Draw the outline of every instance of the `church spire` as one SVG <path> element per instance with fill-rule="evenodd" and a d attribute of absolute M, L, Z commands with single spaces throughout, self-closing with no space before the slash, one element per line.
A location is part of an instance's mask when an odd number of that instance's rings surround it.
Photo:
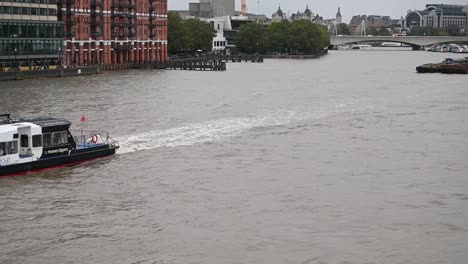
<path fill-rule="evenodd" d="M 336 22 L 338 23 L 342 23 L 342 17 L 340 7 L 338 7 L 338 11 L 336 15 Z"/>

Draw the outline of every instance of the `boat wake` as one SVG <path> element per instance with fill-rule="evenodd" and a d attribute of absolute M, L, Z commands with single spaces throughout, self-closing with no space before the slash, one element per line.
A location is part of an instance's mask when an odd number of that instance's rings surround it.
<path fill-rule="evenodd" d="M 261 128 L 267 128 L 284 125 L 309 118 L 317 119 L 326 117 L 340 111 L 338 110 L 346 105 L 337 105 L 333 111 L 323 111 L 316 109 L 313 113 L 289 111 L 280 111 L 263 115 L 234 118 L 229 118 L 191 124 L 181 127 L 164 130 L 159 130 L 151 131 L 124 137 L 116 138 L 120 145 L 120 149 L 117 153 L 122 154 L 144 150 L 149 150 L 157 148 L 166 147 L 190 146 L 198 144 L 222 142 L 230 138 L 237 137 L 250 130 Z"/>

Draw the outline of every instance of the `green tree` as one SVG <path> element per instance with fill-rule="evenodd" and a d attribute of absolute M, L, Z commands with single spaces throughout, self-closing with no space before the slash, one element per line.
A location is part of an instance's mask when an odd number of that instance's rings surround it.
<path fill-rule="evenodd" d="M 318 35 L 320 38 L 320 42 L 321 46 L 317 47 L 316 50 L 320 51 L 326 47 L 330 46 L 330 35 L 328 32 L 327 27 L 320 25 L 318 25 L 314 24 L 318 33 Z"/>
<path fill-rule="evenodd" d="M 268 47 L 268 51 L 273 52 L 280 52 L 278 53 L 286 52 L 288 48 L 288 37 L 289 28 L 291 23 L 286 20 L 283 21 L 278 23 L 274 22 L 269 25 L 268 32 Z"/>
<path fill-rule="evenodd" d="M 367 33 L 370 35 L 379 36 L 389 36 L 393 35 L 391 33 L 386 27 L 382 26 L 382 27 L 375 28 L 377 27 L 372 27 L 369 29 Z"/>
<path fill-rule="evenodd" d="M 212 25 L 209 23 L 204 22 L 197 19 L 189 19 L 184 21 L 184 25 L 189 33 L 190 40 L 189 43 L 189 50 L 193 52 L 199 50 L 207 51 L 211 51 L 213 38 L 215 35 L 215 31 Z"/>
<path fill-rule="evenodd" d="M 313 23 L 307 20 L 298 20 L 291 23 L 290 29 L 288 33 L 289 36 L 288 41 L 288 48 L 291 53 L 295 53 L 308 54 L 316 53 L 329 45 L 330 41 L 329 35 L 326 28 Z"/>
<path fill-rule="evenodd" d="M 337 31 L 338 35 L 350 35 L 350 30 L 347 24 L 343 23 L 339 23 L 337 26 Z"/>
<path fill-rule="evenodd" d="M 242 25 L 236 40 L 236 45 L 241 52 L 252 53 L 256 52 L 265 53 L 273 53 L 308 54 L 313 54 L 318 52 L 329 45 L 330 41 L 330 37 L 326 27 L 315 24 L 307 20 L 300 20 L 292 22 L 283 21 L 278 23 L 276 22 L 271 23 L 268 28 L 253 23 Z"/>
<path fill-rule="evenodd" d="M 268 39 L 267 38 L 267 32 L 266 28 L 261 25 L 254 23 L 249 23 L 241 26 L 240 31 L 236 38 L 236 46 L 241 52 L 250 53 L 264 52 L 265 51 Z"/>
<path fill-rule="evenodd" d="M 190 37 L 189 33 L 182 20 L 178 13 L 174 12 L 168 12 L 168 50 L 170 54 L 174 54 L 183 51 L 187 51 L 190 43 Z"/>
<path fill-rule="evenodd" d="M 448 32 L 442 29 L 441 29 L 430 27 L 413 26 L 407 34 L 409 36 L 448 36 L 449 34 Z"/>
<path fill-rule="evenodd" d="M 176 54 L 182 52 L 194 52 L 200 49 L 206 51 L 211 51 L 213 37 L 215 32 L 213 26 L 209 23 L 204 22 L 197 19 L 182 20 L 178 13 L 174 12 L 168 12 L 168 48 L 170 54 Z"/>
<path fill-rule="evenodd" d="M 461 28 L 459 26 L 455 25 L 451 25 L 449 26 L 445 29 L 447 33 L 451 36 L 461 36 L 465 35 L 461 30 Z"/>

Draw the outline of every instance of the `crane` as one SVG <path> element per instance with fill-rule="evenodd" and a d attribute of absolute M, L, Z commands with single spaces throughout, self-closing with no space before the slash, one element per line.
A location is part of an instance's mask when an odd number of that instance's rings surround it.
<path fill-rule="evenodd" d="M 247 12 L 247 7 L 246 0 L 242 0 L 241 8 L 242 16 L 246 16 Z"/>

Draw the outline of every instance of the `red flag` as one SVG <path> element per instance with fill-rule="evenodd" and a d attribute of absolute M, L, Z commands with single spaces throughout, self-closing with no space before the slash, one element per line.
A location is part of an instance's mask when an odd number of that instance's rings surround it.
<path fill-rule="evenodd" d="M 87 121 L 86 120 L 85 115 L 82 116 L 80 121 L 83 123 Z"/>

